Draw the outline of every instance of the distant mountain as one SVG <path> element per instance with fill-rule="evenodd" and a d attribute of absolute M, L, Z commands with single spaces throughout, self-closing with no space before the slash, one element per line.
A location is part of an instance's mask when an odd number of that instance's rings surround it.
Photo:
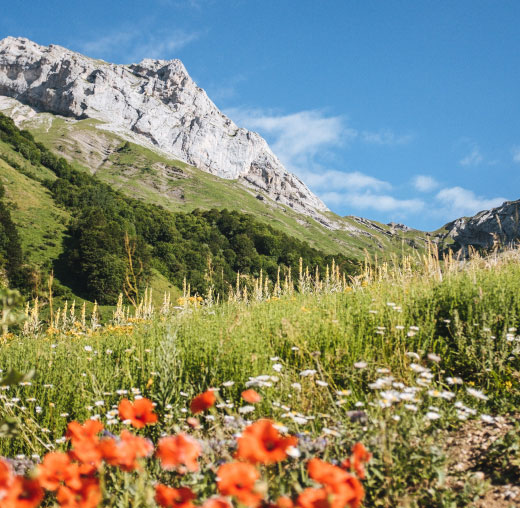
<path fill-rule="evenodd" d="M 180 61 L 145 60 L 139 64 L 122 66 L 92 59 L 58 46 L 42 47 L 26 39 L 8 37 L 0 42 L 0 111 L 13 118 L 17 125 L 32 132 L 35 139 L 65 158 L 77 168 L 94 174 L 100 179 L 128 195 L 173 211 L 220 209 L 226 208 L 252 214 L 258 219 L 325 252 L 363 259 L 367 251 L 384 257 L 423 248 L 426 241 L 425 233 L 354 217 L 340 217 L 332 212 L 296 177 L 287 172 L 259 135 L 240 128 L 220 112 L 203 91 L 191 79 Z"/>
<path fill-rule="evenodd" d="M 520 241 L 520 200 L 504 202 L 501 206 L 488 210 L 482 211 L 471 217 L 462 217 L 445 225 L 435 236 L 441 246 L 457 251 L 462 250 L 466 254 L 470 245 L 475 249 L 488 250 L 498 247 L 511 246 Z"/>
<path fill-rule="evenodd" d="M 96 119 L 104 123 L 98 127 L 111 131 L 140 144 L 157 148 L 170 156 L 225 179 L 237 179 L 274 200 L 331 225 L 331 220 L 322 213 L 328 210 L 322 201 L 310 191 L 302 181 L 286 170 L 260 135 L 237 126 L 217 108 L 204 91 L 191 78 L 180 60 L 167 61 L 146 59 L 137 64 L 117 65 L 90 58 L 56 45 L 41 46 L 27 39 L 8 37 L 0 41 L 0 95 L 11 97 L 38 110 L 80 119 Z"/>

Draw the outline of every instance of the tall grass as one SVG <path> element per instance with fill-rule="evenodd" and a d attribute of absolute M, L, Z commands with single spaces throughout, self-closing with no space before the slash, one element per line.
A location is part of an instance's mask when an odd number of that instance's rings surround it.
<path fill-rule="evenodd" d="M 433 255 L 423 258 L 420 268 L 407 261 L 395 266 L 382 264 L 345 284 L 341 276 L 320 287 L 309 279 L 300 284 L 300 291 L 263 292 L 260 298 L 239 290 L 231 300 L 217 305 L 200 305 L 189 297 L 174 309 L 169 303 L 167 312 L 149 312 L 148 319 L 126 319 L 124 309 L 119 321 L 104 327 L 86 327 L 78 332 L 37 333 L 8 337 L 0 348 L 0 369 L 37 370 L 32 383 L 2 391 L 0 416 L 15 418 L 22 424 L 19 436 L 0 440 L 0 455 L 37 454 L 60 444 L 67 422 L 99 415 L 104 421 L 122 396 L 141 393 L 155 401 L 163 425 L 150 431 L 157 434 L 181 426 L 190 397 L 210 387 L 221 387 L 222 400 L 237 404 L 241 390 L 249 384 L 259 386 L 264 397 L 255 414 L 283 420 L 295 432 L 338 437 L 334 445 L 339 458 L 346 440 L 363 439 L 374 451 L 374 474 L 366 481 L 376 507 L 379 497 L 389 506 L 396 506 L 396 499 L 428 499 L 429 506 L 450 506 L 431 492 L 443 492 L 444 500 L 452 498 L 440 487 L 444 457 L 436 442 L 437 433 L 455 426 L 462 415 L 452 402 L 424 393 L 413 412 L 391 403 L 388 410 L 372 383 L 391 372 L 393 382 L 415 387 L 418 377 L 412 363 L 424 365 L 435 391 L 450 390 L 459 402 L 493 416 L 516 408 L 520 402 L 520 339 L 516 330 L 520 323 L 520 252 L 513 251 L 490 258 L 441 262 Z M 437 404 L 443 416 L 433 422 L 427 416 L 431 404 Z M 485 392 L 488 400 L 476 400 L 467 392 L 468 387 Z M 450 386 L 448 377 L 461 377 L 465 386 Z M 301 376 L 305 370 L 317 371 L 314 375 Z"/>

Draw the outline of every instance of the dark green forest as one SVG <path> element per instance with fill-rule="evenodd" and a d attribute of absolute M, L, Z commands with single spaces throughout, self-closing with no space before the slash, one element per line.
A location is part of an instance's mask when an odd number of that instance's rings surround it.
<path fill-rule="evenodd" d="M 334 258 L 341 270 L 348 273 L 356 271 L 358 263 L 339 254 L 334 256 L 328 255 L 257 220 L 250 215 L 224 209 L 194 210 L 189 213 L 172 213 L 158 206 L 128 197 L 86 172 L 75 169 L 63 158 L 57 157 L 27 131 L 19 130 L 10 118 L 0 113 L 0 139 L 8 144 L 34 166 L 43 166 L 51 170 L 58 178 L 41 182 L 51 193 L 56 205 L 68 210 L 72 216 L 63 245 L 63 253 L 54 263 L 54 270 L 60 281 L 82 297 L 105 304 L 113 304 L 122 290 L 129 270 L 128 250 L 132 250 L 132 258 L 139 285 L 146 286 L 153 267 L 180 288 L 185 277 L 194 292 L 205 293 L 210 285 L 222 296 L 226 295 L 238 272 L 258 276 L 262 269 L 273 281 L 279 267 L 297 269 L 300 256 L 305 266 L 323 268 Z M 27 277 L 23 277 L 24 258 L 15 226 L 4 203 L 0 200 L 0 266 L 4 266 L 11 285 L 27 292 L 31 290 Z M 129 240 L 125 249 L 125 234 Z"/>
<path fill-rule="evenodd" d="M 5 199 L 5 189 L 0 181 L 0 268 L 5 274 L 11 285 L 20 287 L 26 286 L 26 274 L 24 268 L 24 259 L 19 235 L 16 226 L 11 218 L 11 214 Z"/>

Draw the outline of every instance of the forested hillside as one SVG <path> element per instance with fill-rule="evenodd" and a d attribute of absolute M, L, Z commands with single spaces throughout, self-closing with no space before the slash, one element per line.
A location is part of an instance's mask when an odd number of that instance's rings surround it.
<path fill-rule="evenodd" d="M 355 272 L 357 263 L 341 255 L 327 255 L 243 213 L 225 210 L 195 210 L 189 213 L 173 213 L 161 207 L 130 198 L 89 174 L 74 168 L 64 159 L 56 156 L 27 131 L 19 130 L 10 118 L 0 114 L 0 140 L 24 160 L 22 165 L 2 150 L 2 158 L 8 165 L 50 191 L 54 206 L 70 214 L 60 251 L 47 268 L 53 269 L 59 281 L 77 295 L 106 304 L 113 304 L 124 287 L 127 276 L 136 277 L 138 285 L 142 287 L 148 284 L 152 271 L 157 271 L 175 285 L 180 286 L 185 278 L 195 292 L 206 292 L 210 286 L 223 297 L 235 280 L 238 272 L 243 275 L 258 275 L 261 270 L 272 280 L 276 278 L 278 269 L 297 268 L 301 256 L 304 265 L 322 269 L 334 259 L 342 271 Z M 3 264 L 10 284 L 28 292 L 38 291 L 32 282 L 34 277 L 17 277 L 13 267 L 26 264 L 16 239 L 17 230 L 25 226 L 18 223 L 16 229 L 9 225 L 9 212 L 3 203 L 2 227 L 11 233 L 0 236 L 0 253 L 5 253 Z M 130 270 L 129 251 L 134 269 Z M 25 266 L 27 272 L 38 267 Z"/>

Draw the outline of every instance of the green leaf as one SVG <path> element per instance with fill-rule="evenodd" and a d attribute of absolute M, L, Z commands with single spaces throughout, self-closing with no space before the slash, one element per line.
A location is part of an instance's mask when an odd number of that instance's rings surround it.
<path fill-rule="evenodd" d="M 15 420 L 17 419 L 9 418 L 0 421 L 0 438 L 12 438 L 18 434 L 18 422 Z"/>
<path fill-rule="evenodd" d="M 0 381 L 0 386 L 9 386 L 16 385 L 23 382 L 26 382 L 33 378 L 36 371 L 32 370 L 27 373 L 23 374 L 11 369 L 7 373 Z"/>

